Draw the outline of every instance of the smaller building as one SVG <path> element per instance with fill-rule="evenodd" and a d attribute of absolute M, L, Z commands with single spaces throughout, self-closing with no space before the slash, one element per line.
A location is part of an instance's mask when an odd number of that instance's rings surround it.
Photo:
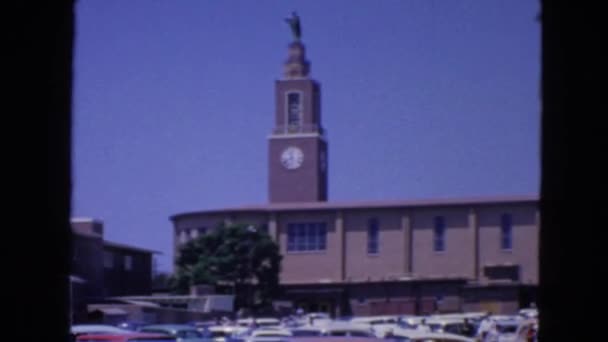
<path fill-rule="evenodd" d="M 86 320 L 87 310 L 87 305 L 102 301 L 107 297 L 133 295 L 150 295 L 152 290 L 152 259 L 154 254 L 160 254 L 160 252 L 104 240 L 104 226 L 101 220 L 89 218 L 72 218 L 71 222 L 72 232 L 72 251 L 71 274 L 71 291 L 73 315 L 74 322 Z"/>

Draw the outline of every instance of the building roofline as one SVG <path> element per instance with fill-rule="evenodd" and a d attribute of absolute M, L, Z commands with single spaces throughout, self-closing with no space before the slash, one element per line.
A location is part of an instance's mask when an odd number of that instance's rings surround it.
<path fill-rule="evenodd" d="M 433 277 L 418 276 L 414 277 L 409 277 L 390 279 L 355 280 L 325 281 L 304 281 L 282 282 L 279 284 L 282 286 L 301 286 L 310 287 L 327 286 L 358 285 L 388 283 L 413 283 L 446 282 L 452 282 L 467 283 L 471 280 L 464 276 L 435 276 Z"/>
<path fill-rule="evenodd" d="M 71 223 L 99 223 L 103 224 L 103 222 L 102 220 L 88 217 L 73 217 L 69 219 Z"/>
<path fill-rule="evenodd" d="M 539 195 L 515 195 L 511 196 L 492 196 L 478 197 L 456 198 L 443 198 L 412 200 L 388 200 L 366 201 L 321 202 L 300 202 L 270 203 L 258 205 L 248 205 L 244 206 L 205 210 L 180 213 L 170 216 L 170 221 L 175 221 L 176 219 L 204 214 L 229 214 L 235 212 L 262 213 L 293 211 L 329 210 L 344 209 L 364 209 L 373 208 L 377 209 L 390 208 L 400 208 L 432 207 L 447 206 L 470 205 L 490 205 L 508 203 L 530 203 L 539 201 Z"/>
<path fill-rule="evenodd" d="M 103 246 L 106 247 L 106 246 L 111 247 L 130 250 L 147 253 L 154 254 L 163 254 L 162 252 L 154 250 L 143 248 L 133 246 L 125 244 L 110 241 L 104 240 L 103 242 Z"/>

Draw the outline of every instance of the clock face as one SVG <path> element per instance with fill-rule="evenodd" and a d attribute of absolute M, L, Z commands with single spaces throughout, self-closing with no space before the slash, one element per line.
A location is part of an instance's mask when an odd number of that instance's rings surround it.
<path fill-rule="evenodd" d="M 304 156 L 302 150 L 297 147 L 290 146 L 283 151 L 281 155 L 281 162 L 284 167 L 288 169 L 295 169 L 299 168 L 302 164 Z"/>

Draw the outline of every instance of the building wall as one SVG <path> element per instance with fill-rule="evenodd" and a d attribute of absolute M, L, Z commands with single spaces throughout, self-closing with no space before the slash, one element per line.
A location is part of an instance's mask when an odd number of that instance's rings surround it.
<path fill-rule="evenodd" d="M 519 308 L 519 296 L 521 289 L 517 287 L 509 286 L 491 286 L 487 287 L 482 287 L 470 288 L 463 290 L 462 296 L 463 304 L 463 310 L 471 312 L 491 312 L 495 314 L 515 314 Z"/>
<path fill-rule="evenodd" d="M 479 248 L 480 258 L 480 267 L 479 274 L 481 282 L 489 280 L 484 276 L 483 265 L 520 264 L 520 281 L 529 284 L 538 284 L 538 271 L 539 225 L 536 221 L 537 209 L 535 204 L 527 205 L 493 206 L 478 209 L 479 236 L 480 240 Z M 512 250 L 501 250 L 501 216 L 506 213 L 512 215 Z"/>
<path fill-rule="evenodd" d="M 98 220 L 88 219 L 71 220 L 71 227 L 73 232 L 80 235 L 90 235 L 99 237 L 103 237 L 103 222 Z"/>
<path fill-rule="evenodd" d="M 73 287 L 79 289 L 73 293 L 79 297 L 74 299 L 77 304 L 85 303 L 92 299 L 102 297 L 103 293 L 104 278 L 103 273 L 103 264 L 99 261 L 103 260 L 103 241 L 101 237 L 95 236 L 76 234 L 72 234 L 72 256 L 71 273 L 83 279 L 85 283 L 76 285 Z"/>
<path fill-rule="evenodd" d="M 113 254 L 113 263 L 112 267 L 104 267 L 104 280 L 105 296 L 111 296 L 138 295 L 147 295 L 151 293 L 152 271 L 152 254 L 133 250 L 104 246 L 104 252 Z M 125 260 L 126 256 L 132 256 L 132 267 L 130 270 L 126 269 Z"/>
<path fill-rule="evenodd" d="M 320 173 L 320 165 L 319 154 L 326 149 L 326 143 L 319 137 L 291 137 L 287 134 L 280 138 L 276 137 L 269 140 L 269 150 L 268 169 L 269 175 L 268 190 L 270 202 L 299 202 L 322 201 L 326 200 L 326 191 L 323 185 L 326 184 L 325 173 Z M 284 150 L 292 146 L 300 148 L 303 154 L 302 165 L 295 169 L 286 169 L 281 162 L 281 156 Z"/>
<path fill-rule="evenodd" d="M 395 210 L 353 210 L 344 212 L 345 250 L 346 279 L 357 281 L 370 279 L 375 280 L 385 279 L 390 276 L 397 277 L 405 275 L 407 271 L 407 260 L 409 253 L 407 239 L 407 232 L 402 225 L 403 210 L 393 209 Z M 379 226 L 379 245 L 377 254 L 368 254 L 368 221 L 372 218 L 377 218 Z"/>
<path fill-rule="evenodd" d="M 323 212 L 298 212 L 282 213 L 277 215 L 280 253 L 283 255 L 282 266 L 282 271 L 280 277 L 280 281 L 289 283 L 298 282 L 310 282 L 315 283 L 326 280 L 336 282 L 341 280 L 341 250 L 340 246 L 341 240 L 336 230 L 335 223 L 336 216 L 334 211 L 327 211 Z M 307 251 L 287 252 L 287 225 L 290 223 L 307 223 L 309 222 L 325 222 L 327 226 L 327 238 L 325 251 Z"/>
<path fill-rule="evenodd" d="M 474 278 L 475 243 L 474 230 L 469 224 L 469 208 L 464 207 L 424 208 L 412 209 L 412 240 L 413 275 L 427 277 L 443 277 L 456 276 Z M 437 252 L 433 249 L 434 230 L 434 220 L 435 216 L 443 216 L 445 224 L 445 251 Z"/>

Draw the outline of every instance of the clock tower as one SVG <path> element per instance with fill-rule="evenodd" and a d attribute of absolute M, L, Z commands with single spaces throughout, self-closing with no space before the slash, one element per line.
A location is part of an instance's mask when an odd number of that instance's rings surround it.
<path fill-rule="evenodd" d="M 306 59 L 305 46 L 297 39 L 288 46 L 288 57 L 284 65 L 283 78 L 275 82 L 275 126 L 272 133 L 269 137 L 269 201 L 273 203 L 280 202 L 302 202 L 327 201 L 327 173 L 328 169 L 327 144 L 321 122 L 321 95 L 319 83 L 309 78 L 310 64 Z"/>

